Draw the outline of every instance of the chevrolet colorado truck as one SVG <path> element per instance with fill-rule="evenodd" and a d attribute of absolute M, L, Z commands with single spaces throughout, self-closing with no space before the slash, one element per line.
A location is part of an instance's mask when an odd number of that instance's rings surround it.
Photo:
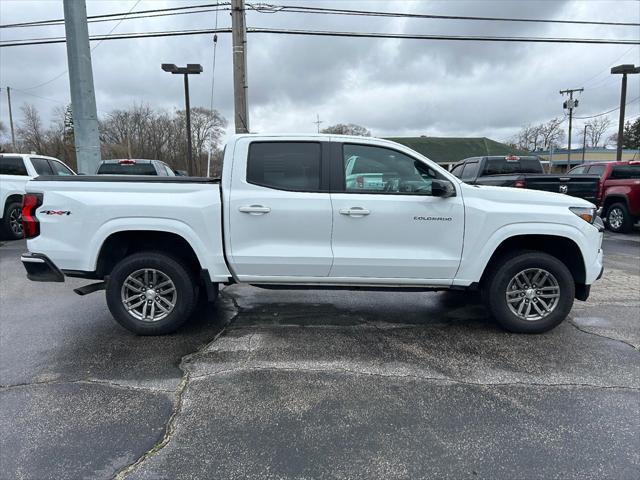
<path fill-rule="evenodd" d="M 142 336 L 173 332 L 189 318 L 201 294 L 214 301 L 220 285 L 243 283 L 266 288 L 317 288 L 426 290 L 480 290 L 490 313 L 507 331 L 539 333 L 558 325 L 569 313 L 575 298 L 584 301 L 603 270 L 602 225 L 591 202 L 561 194 L 510 188 L 468 185 L 417 152 L 391 141 L 371 138 L 325 135 L 233 135 L 226 145 L 221 179 L 182 177 L 101 176 L 39 177 L 28 182 L 22 213 L 28 252 L 21 256 L 30 280 L 63 282 L 65 276 L 99 280 L 76 290 L 80 295 L 105 288 L 107 304 L 117 323 Z M 354 157 L 360 163 L 354 171 Z"/>
<path fill-rule="evenodd" d="M 599 179 L 598 175 L 584 175 L 578 176 L 546 174 L 539 159 L 534 156 L 519 156 L 509 155 L 505 156 L 474 157 L 465 159 L 455 165 L 452 170 L 453 174 L 468 184 L 513 187 L 562 193 L 584 199 L 595 204 L 597 196 Z"/>

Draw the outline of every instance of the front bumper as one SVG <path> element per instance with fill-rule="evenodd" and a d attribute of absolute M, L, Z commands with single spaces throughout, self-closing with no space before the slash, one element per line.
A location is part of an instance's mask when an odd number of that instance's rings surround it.
<path fill-rule="evenodd" d="M 64 275 L 46 255 L 34 253 L 26 253 L 21 255 L 21 260 L 27 273 L 27 277 L 29 280 L 41 282 L 64 282 Z"/>

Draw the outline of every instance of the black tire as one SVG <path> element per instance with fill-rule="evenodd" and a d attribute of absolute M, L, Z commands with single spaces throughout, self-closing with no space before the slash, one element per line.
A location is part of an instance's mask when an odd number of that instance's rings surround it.
<path fill-rule="evenodd" d="M 606 225 L 609 230 L 618 233 L 629 233 L 633 228 L 633 221 L 625 203 L 615 203 L 608 207 L 606 214 Z"/>
<path fill-rule="evenodd" d="M 15 240 L 23 238 L 23 235 L 21 219 L 22 206 L 20 202 L 11 202 L 6 205 L 3 215 L 2 222 L 2 228 L 6 236 L 10 239 Z M 19 220 L 19 223 L 14 223 Z"/>
<path fill-rule="evenodd" d="M 488 309 L 497 322 L 506 330 L 518 333 L 541 333 L 549 330 L 560 324 L 570 312 L 575 298 L 575 285 L 573 277 L 565 264 L 555 257 L 542 252 L 530 251 L 522 251 L 497 259 L 483 281 L 484 298 Z M 517 273 L 530 271 L 533 275 L 535 268 L 549 273 L 556 282 L 559 289 L 559 296 L 554 306 L 548 314 L 540 302 L 541 300 L 550 306 L 554 302 L 547 298 L 537 297 L 537 293 L 545 294 L 548 290 L 541 291 L 531 288 L 526 289 L 534 296 L 529 300 L 528 293 L 523 293 L 525 304 L 521 313 L 525 314 L 530 301 L 532 308 L 535 301 L 536 308 L 542 309 L 545 315 L 538 319 L 528 319 L 522 318 L 512 311 L 507 300 L 507 289 Z M 512 303 L 514 309 L 519 307 L 521 303 Z M 539 315 L 531 308 L 532 315 Z M 515 297 L 516 302 L 521 302 Z"/>
<path fill-rule="evenodd" d="M 197 283 L 193 274 L 181 261 L 162 252 L 145 251 L 134 254 L 123 259 L 114 268 L 110 274 L 106 289 L 106 298 L 108 306 L 115 320 L 126 329 L 138 335 L 161 335 L 174 332 L 188 320 L 197 304 Z M 145 320 L 138 318 L 126 308 L 122 298 L 123 285 L 129 276 L 143 269 L 154 269 L 170 279 L 175 288 L 174 306 L 166 316 L 154 321 Z M 159 303 L 151 300 L 155 305 Z M 145 309 L 143 316 L 147 314 Z"/>

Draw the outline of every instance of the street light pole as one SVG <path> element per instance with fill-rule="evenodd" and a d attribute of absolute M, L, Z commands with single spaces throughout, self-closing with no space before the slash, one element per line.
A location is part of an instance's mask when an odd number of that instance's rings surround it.
<path fill-rule="evenodd" d="M 199 64 L 189 64 L 185 67 L 178 67 L 174 64 L 162 64 L 161 66 L 162 70 L 174 74 L 182 74 L 184 77 L 185 103 L 186 132 L 187 136 L 187 169 L 189 176 L 194 174 L 193 164 L 192 145 L 190 110 L 190 100 L 188 75 L 193 74 L 199 74 L 203 71 L 203 67 Z"/>
<path fill-rule="evenodd" d="M 626 97 L 627 79 L 627 74 L 636 74 L 640 73 L 640 67 L 636 67 L 632 64 L 624 64 L 611 68 L 611 74 L 623 74 L 622 80 L 619 123 L 617 144 L 616 161 L 620 162 L 622 158 L 622 150 L 624 126 Z"/>

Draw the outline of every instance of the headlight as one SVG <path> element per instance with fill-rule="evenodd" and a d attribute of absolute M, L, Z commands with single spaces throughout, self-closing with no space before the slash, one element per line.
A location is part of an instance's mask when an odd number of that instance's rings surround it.
<path fill-rule="evenodd" d="M 572 213 L 578 216 L 587 222 L 593 224 L 596 218 L 596 207 L 569 207 Z"/>

